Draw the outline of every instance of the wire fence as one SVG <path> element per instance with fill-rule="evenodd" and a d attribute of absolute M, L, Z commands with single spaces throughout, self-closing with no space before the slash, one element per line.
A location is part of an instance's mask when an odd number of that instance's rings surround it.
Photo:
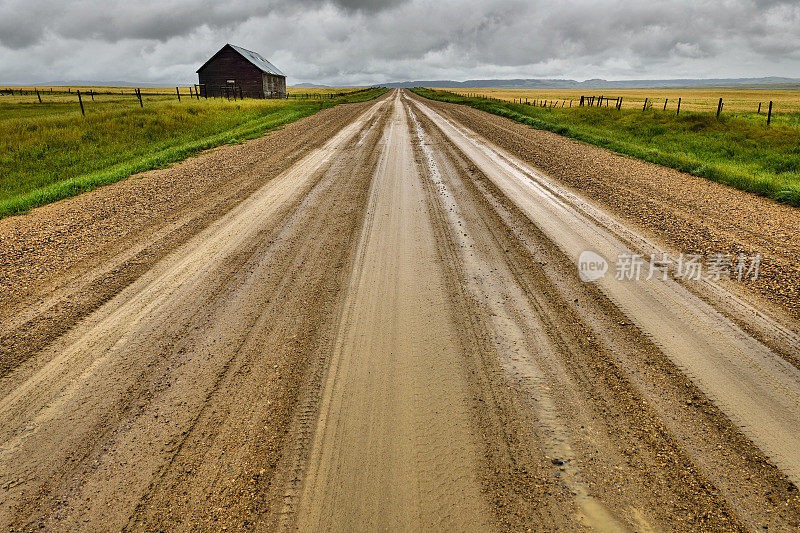
<path fill-rule="evenodd" d="M 640 93 L 632 98 L 618 95 L 612 96 L 602 95 L 576 95 L 569 99 L 550 96 L 510 96 L 489 92 L 467 90 L 463 91 L 438 90 L 458 97 L 479 98 L 492 101 L 546 108 L 568 108 L 579 107 L 608 108 L 619 111 L 623 109 L 638 109 L 642 111 L 657 110 L 664 112 L 673 112 L 678 116 L 685 111 L 714 113 L 718 120 L 726 109 L 726 98 L 720 97 L 712 104 L 698 101 L 697 97 L 693 96 L 688 110 L 684 103 L 684 96 L 652 98 L 645 95 L 643 101 Z M 750 113 L 763 116 L 766 124 L 770 125 L 777 110 L 776 101 L 769 98 L 766 93 L 763 100 L 751 100 L 743 102 L 741 98 L 733 98 L 735 105 L 731 112 L 740 113 Z M 796 91 L 795 97 L 800 103 L 800 91 Z M 798 113 L 800 110 L 790 109 L 787 113 Z"/>
<path fill-rule="evenodd" d="M 102 102 L 122 103 L 119 100 L 127 100 L 132 104 L 143 108 L 148 101 L 154 99 L 161 102 L 173 99 L 178 102 L 185 100 L 198 100 L 219 99 L 236 101 L 246 99 L 257 100 L 248 95 L 239 85 L 232 84 L 210 87 L 203 84 L 196 84 L 191 86 L 177 86 L 173 88 L 126 88 L 116 87 L 112 88 L 84 87 L 10 87 L 0 88 L 0 104 L 64 104 L 73 105 L 80 109 L 82 116 L 86 115 L 87 104 L 97 99 Z M 317 100 L 340 98 L 373 90 L 375 86 L 342 91 L 315 90 L 293 91 L 268 96 L 264 99 L 294 99 Z M 6 97 L 11 97 L 5 102 Z"/>

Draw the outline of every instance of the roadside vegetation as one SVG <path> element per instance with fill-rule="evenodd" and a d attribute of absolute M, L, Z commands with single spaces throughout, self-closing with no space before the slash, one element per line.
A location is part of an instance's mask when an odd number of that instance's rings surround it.
<path fill-rule="evenodd" d="M 384 93 L 386 89 L 378 88 L 331 98 L 328 91 L 308 90 L 310 94 L 319 94 L 317 98 L 278 100 L 257 100 L 193 99 L 185 92 L 179 102 L 175 93 L 142 90 L 143 108 L 131 89 L 96 88 L 106 94 L 83 95 L 86 116 L 82 117 L 75 93 L 42 93 L 43 103 L 33 94 L 0 97 L 0 205 L 0 217 L 15 214 L 114 182 L 136 173 L 166 166 L 205 149 L 260 136 L 266 132 L 340 103 L 370 100 Z"/>
<path fill-rule="evenodd" d="M 549 131 L 718 182 L 796 206 L 800 206 L 800 112 L 774 114 L 772 125 L 768 127 L 764 116 L 753 112 L 722 113 L 718 120 L 714 112 L 682 110 L 677 117 L 674 109 L 665 111 L 656 105 L 643 112 L 642 107 L 617 110 L 612 107 L 578 107 L 575 100 L 572 107 L 539 107 L 491 97 L 472 97 L 448 91 L 418 88 L 413 90 L 418 94 L 431 99 L 466 105 L 529 125 L 535 128 Z"/>

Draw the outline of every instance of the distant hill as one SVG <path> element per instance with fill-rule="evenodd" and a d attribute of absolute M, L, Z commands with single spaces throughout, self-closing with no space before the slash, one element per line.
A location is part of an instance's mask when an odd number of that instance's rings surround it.
<path fill-rule="evenodd" d="M 329 88 L 332 86 L 319 84 L 309 83 L 300 83 L 298 84 L 294 84 L 290 86 L 290 88 L 294 87 L 295 88 Z"/>
<path fill-rule="evenodd" d="M 387 83 L 382 85 L 392 88 L 430 87 L 438 87 L 467 88 L 472 87 L 510 89 L 602 89 L 625 88 L 668 88 L 681 87 L 685 88 L 720 87 L 753 88 L 773 88 L 800 89 L 800 78 L 770 77 L 761 78 L 735 78 L 701 79 L 645 80 L 626 80 L 616 81 L 601 79 L 592 79 L 581 82 L 568 79 L 492 79 L 459 81 L 445 80 L 410 81 Z"/>

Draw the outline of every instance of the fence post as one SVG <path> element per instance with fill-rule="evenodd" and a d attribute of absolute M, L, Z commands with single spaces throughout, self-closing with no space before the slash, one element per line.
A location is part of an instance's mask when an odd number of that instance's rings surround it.
<path fill-rule="evenodd" d="M 80 90 L 77 90 L 77 94 L 79 101 L 80 108 L 83 116 L 85 117 L 85 112 L 84 107 L 82 103 L 82 99 L 81 97 Z"/>
<path fill-rule="evenodd" d="M 622 96 L 618 97 L 617 106 L 617 110 L 619 110 L 621 109 L 622 97 L 620 97 Z"/>
<path fill-rule="evenodd" d="M 136 88 L 136 94 L 140 104 L 140 107 L 144 108 L 143 107 L 143 103 L 140 89 L 138 88 Z"/>
<path fill-rule="evenodd" d="M 647 107 L 648 99 L 646 96 L 643 107 L 643 111 L 645 111 Z"/>
<path fill-rule="evenodd" d="M 758 114 L 760 114 L 761 110 L 761 102 L 759 102 L 758 107 L 757 115 Z"/>
<path fill-rule="evenodd" d="M 681 102 L 682 98 L 680 97 L 679 96 L 677 107 L 676 116 L 678 116 L 680 111 Z"/>
<path fill-rule="evenodd" d="M 667 106 L 668 99 L 665 98 L 665 101 L 663 110 L 665 111 Z"/>
<path fill-rule="evenodd" d="M 768 113 L 767 124 L 769 127 L 771 120 L 771 114 L 773 105 L 773 101 L 770 101 L 769 104 Z"/>
<path fill-rule="evenodd" d="M 723 106 L 723 100 L 724 99 L 720 98 L 718 104 L 718 106 L 716 114 L 716 117 L 718 120 Z"/>
<path fill-rule="evenodd" d="M 180 102 L 181 100 L 179 89 L 179 87 L 176 87 L 176 92 L 178 101 Z"/>
<path fill-rule="evenodd" d="M 580 102 L 579 106 L 583 107 L 584 105 L 584 96 L 581 96 L 580 101 Z"/>
<path fill-rule="evenodd" d="M 91 100 L 94 101 L 94 93 L 93 89 L 90 89 L 90 92 Z"/>
<path fill-rule="evenodd" d="M 38 90 L 38 88 L 36 88 L 36 93 L 39 103 L 42 103 L 42 100 L 40 94 Z"/>

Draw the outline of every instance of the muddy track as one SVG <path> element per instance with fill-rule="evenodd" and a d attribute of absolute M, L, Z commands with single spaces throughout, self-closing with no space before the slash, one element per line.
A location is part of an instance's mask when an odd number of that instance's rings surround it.
<path fill-rule="evenodd" d="M 181 184 L 203 167 L 217 177 L 200 186 L 214 208 L 192 216 L 192 201 L 175 208 L 175 217 L 153 216 L 138 222 L 119 246 L 105 233 L 84 247 L 77 236 L 49 234 L 45 252 L 12 257 L 0 279 L 42 280 L 30 294 L 6 295 L 0 401 L 0 530 L 318 530 L 705 531 L 792 530 L 800 527 L 800 441 L 800 330 L 790 314 L 763 301 L 765 286 L 667 281 L 581 281 L 574 262 L 584 248 L 608 257 L 622 249 L 647 254 L 679 244 L 640 221 L 635 223 L 604 202 L 586 198 L 579 188 L 545 173 L 502 143 L 526 141 L 515 125 L 396 91 L 378 101 L 328 111 L 329 123 L 271 134 L 287 161 L 266 163 L 263 139 L 152 175 Z M 704 225 L 729 240 L 778 249 L 773 235 L 747 235 L 743 223 Z M 37 250 L 33 225 L 16 219 L 0 227 L 5 240 Z M 40 211 L 44 220 L 92 201 L 79 197 Z M 92 194 L 108 199 L 132 186 L 124 182 Z M 85 236 L 104 217 L 87 208 Z M 61 247 L 66 251 L 67 267 L 47 259 Z M 240 180 L 223 194 L 219 174 Z M 654 188 L 649 194 L 666 210 L 670 204 Z M 688 198 L 672 206 L 689 217 Z M 108 235 L 123 231 L 108 222 Z M 50 274 L 33 266 L 53 264 Z M 133 268 L 140 251 L 148 258 Z"/>

